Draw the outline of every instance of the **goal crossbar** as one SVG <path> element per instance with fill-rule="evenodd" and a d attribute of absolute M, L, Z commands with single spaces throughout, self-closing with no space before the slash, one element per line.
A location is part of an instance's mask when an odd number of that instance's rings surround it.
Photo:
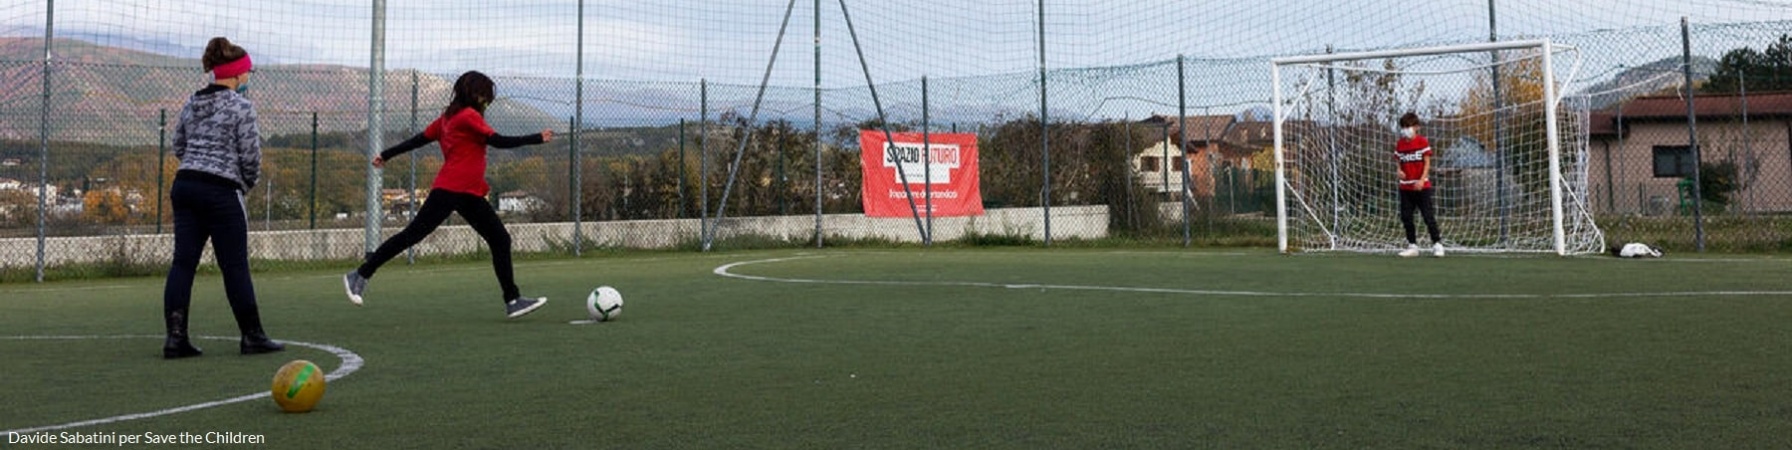
<path fill-rule="evenodd" d="M 1455 45 L 1342 53 L 1319 54 L 1272 58 L 1271 63 L 1275 65 L 1307 64 L 1321 62 L 1338 62 L 1399 57 L 1425 56 L 1456 53 L 1470 53 L 1492 51 L 1535 48 L 1572 49 L 1573 47 L 1560 44 L 1555 44 L 1548 40 L 1539 39 Z"/>

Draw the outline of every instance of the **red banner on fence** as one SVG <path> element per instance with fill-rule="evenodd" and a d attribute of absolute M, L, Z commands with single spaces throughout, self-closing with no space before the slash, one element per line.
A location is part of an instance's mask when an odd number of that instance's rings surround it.
<path fill-rule="evenodd" d="M 924 150 L 922 133 L 893 133 L 895 144 L 890 146 L 883 131 L 861 130 L 863 186 L 862 194 L 864 210 L 868 217 L 912 217 L 912 210 L 925 214 L 928 210 L 928 181 L 931 181 L 932 215 L 938 217 L 982 215 L 976 134 L 965 133 L 931 134 Z M 911 194 L 915 210 L 910 209 Z"/>

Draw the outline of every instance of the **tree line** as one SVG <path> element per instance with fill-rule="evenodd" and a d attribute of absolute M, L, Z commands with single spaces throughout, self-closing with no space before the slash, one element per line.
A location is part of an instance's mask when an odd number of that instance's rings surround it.
<path fill-rule="evenodd" d="M 751 124 L 738 115 L 724 114 L 717 122 L 656 127 L 643 138 L 615 130 L 581 130 L 576 182 L 569 136 L 561 135 L 551 144 L 506 150 L 489 149 L 487 175 L 495 204 L 501 196 L 526 196 L 535 200 L 533 209 L 505 212 L 513 222 L 571 221 L 576 183 L 578 213 L 585 221 L 699 218 L 705 205 L 713 212 L 726 185 L 736 150 L 743 150 L 728 201 L 729 217 L 814 214 L 817 197 L 826 214 L 862 213 L 858 131 L 882 126 L 874 121 L 832 126 L 818 136 L 813 129 L 782 120 Z M 310 134 L 271 136 L 265 142 L 262 181 L 247 196 L 247 208 L 253 221 L 278 222 L 277 228 L 303 228 L 315 218 L 320 227 L 358 226 L 366 205 L 364 133 L 327 133 L 318 135 L 316 152 Z M 148 226 L 172 220 L 165 198 L 179 161 L 159 147 L 114 147 L 92 144 L 52 144 L 52 182 L 65 190 L 81 189 L 79 217 L 51 217 L 71 225 Z M 1104 204 L 1142 212 L 1116 216 L 1121 228 L 1145 227 L 1156 221 L 1156 200 L 1129 180 L 1132 153 L 1155 143 L 1155 129 L 1118 122 L 1049 124 L 1053 206 Z M 1035 207 L 1043 204 L 1041 127 L 1035 117 L 1021 117 L 978 128 L 982 191 L 987 207 Z M 442 164 L 441 152 L 432 145 L 391 161 L 381 173 L 383 189 L 397 189 L 383 197 L 383 213 L 401 216 L 407 205 L 403 196 L 414 166 L 418 191 L 425 191 Z M 0 202 L 12 205 L 4 223 L 7 228 L 35 227 L 35 197 L 28 195 L 0 195 Z M 918 130 L 916 124 L 892 124 L 892 131 Z M 23 152 L 31 146 L 18 142 L 4 148 Z M 23 156 L 35 175 L 35 153 Z M 332 222 L 341 215 L 356 218 L 342 223 Z M 655 148 L 641 149 L 640 142 L 651 142 Z"/>

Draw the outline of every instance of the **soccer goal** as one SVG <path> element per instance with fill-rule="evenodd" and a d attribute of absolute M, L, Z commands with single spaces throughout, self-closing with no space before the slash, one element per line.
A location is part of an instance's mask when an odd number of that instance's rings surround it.
<path fill-rule="evenodd" d="M 1550 252 L 1562 255 L 1602 252 L 1604 241 L 1587 208 L 1587 115 L 1583 108 L 1564 109 L 1559 81 L 1573 78 L 1556 76 L 1557 67 L 1578 65 L 1578 53 L 1572 48 L 1536 40 L 1368 52 L 1325 54 L 1273 59 L 1272 64 L 1279 247 L 1282 252 L 1305 251 L 1393 252 L 1407 245 L 1399 215 L 1397 141 L 1397 119 L 1408 111 L 1418 113 L 1432 148 L 1431 171 L 1435 209 L 1445 247 L 1456 252 Z M 1429 245 L 1422 220 L 1416 220 L 1420 244 Z"/>

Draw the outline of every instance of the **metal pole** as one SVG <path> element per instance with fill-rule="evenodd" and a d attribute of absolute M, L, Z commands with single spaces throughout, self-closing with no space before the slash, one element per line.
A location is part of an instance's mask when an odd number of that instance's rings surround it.
<path fill-rule="evenodd" d="M 585 0 L 579 0 L 577 25 L 578 30 L 576 42 L 577 50 L 575 74 L 575 114 L 568 131 L 570 135 L 571 169 L 573 173 L 573 182 L 571 187 L 574 225 L 573 236 L 575 256 L 582 256 L 582 156 L 579 150 L 579 131 L 584 122 L 583 117 L 583 61 L 585 26 Z"/>
<path fill-rule="evenodd" d="M 1755 155 L 1752 149 L 1752 130 L 1749 123 L 1750 117 L 1746 84 L 1747 73 L 1739 73 L 1738 77 L 1740 105 L 1741 109 L 1744 157 L 1752 164 L 1756 159 Z M 1742 209 L 1745 214 L 1753 214 L 1755 203 L 1755 189 L 1751 185 L 1747 190 L 1747 200 Z M 1744 165 L 1736 163 L 1733 146 L 1730 159 L 1736 170 L 1734 176 L 1740 180 Z"/>
<path fill-rule="evenodd" d="M 857 38 L 855 29 L 845 0 L 839 0 L 845 22 L 864 75 L 866 80 L 868 90 L 871 95 L 875 111 L 877 112 L 877 122 L 885 137 L 885 159 L 891 158 L 889 151 L 897 148 L 896 142 L 892 134 L 889 130 L 889 123 L 876 88 L 875 84 L 862 49 Z M 896 165 L 898 184 L 902 186 L 906 200 L 919 235 L 925 241 L 926 228 L 922 220 L 909 183 L 905 166 L 898 161 Z"/>
<path fill-rule="evenodd" d="M 1123 119 L 1123 124 L 1124 141 L 1122 155 L 1124 166 L 1126 184 L 1123 186 L 1126 208 L 1127 225 L 1136 229 L 1137 225 L 1136 208 L 1136 203 L 1133 199 L 1133 191 L 1135 181 L 1132 160 L 1133 144 L 1132 140 L 1133 134 L 1129 111 Z"/>
<path fill-rule="evenodd" d="M 1182 186 L 1179 193 L 1182 200 L 1183 244 L 1185 248 L 1190 246 L 1192 242 L 1191 229 L 1191 204 L 1192 182 L 1190 174 L 1192 165 L 1188 157 L 1188 149 L 1189 139 L 1186 124 L 1187 111 L 1186 94 L 1185 56 L 1179 54 L 1177 59 L 1178 77 L 1178 103 L 1179 107 L 1178 128 L 1178 160 L 1182 165 Z"/>
<path fill-rule="evenodd" d="M 700 120 L 698 138 L 698 142 L 700 150 L 700 167 L 698 179 L 700 194 L 699 198 L 700 220 L 700 230 L 699 243 L 703 242 L 709 235 L 707 192 L 708 182 L 707 178 L 708 170 L 707 136 L 708 132 L 708 107 L 707 80 L 700 80 Z"/>
<path fill-rule="evenodd" d="M 1612 161 L 1613 159 L 1612 153 L 1613 149 L 1612 145 L 1608 143 L 1605 147 L 1605 159 L 1607 196 L 1606 194 L 1607 206 L 1606 212 L 1611 213 L 1616 213 L 1615 206 L 1615 184 Z M 1615 107 L 1616 113 L 1615 128 L 1617 136 L 1616 140 L 1617 148 L 1623 148 L 1624 140 L 1624 129 L 1625 123 L 1622 107 Z"/>
<path fill-rule="evenodd" d="M 1207 156 L 1210 191 L 1208 198 L 1207 213 L 1205 217 L 1210 233 L 1213 227 L 1213 222 L 1217 207 L 1217 188 L 1218 180 L 1215 169 L 1219 150 L 1213 139 L 1212 132 L 1211 107 L 1203 107 L 1204 139 L 1203 148 Z"/>
<path fill-rule="evenodd" d="M 411 218 L 415 219 L 418 208 L 418 204 L 415 194 L 417 190 L 416 169 L 420 159 L 415 152 L 409 152 L 407 157 L 409 162 L 405 196 L 408 210 Z M 417 70 L 411 70 L 410 122 L 406 133 L 417 133 L 419 122 L 419 75 Z M 416 252 L 415 246 L 406 248 L 407 264 L 414 265 Z"/>
<path fill-rule="evenodd" d="M 775 172 L 775 186 L 772 193 L 778 198 L 779 216 L 788 216 L 788 176 L 786 171 L 787 157 L 785 148 L 788 144 L 789 138 L 787 131 L 791 131 L 789 127 L 778 130 L 776 149 L 777 153 Z M 786 126 L 790 123 L 785 121 Z"/>
<path fill-rule="evenodd" d="M 383 110 L 385 106 L 383 93 L 385 69 L 384 60 L 386 0 L 373 0 L 371 44 L 370 55 L 368 118 L 368 143 L 367 152 L 364 156 L 368 161 L 377 156 L 383 147 Z M 380 203 L 379 191 L 381 186 L 380 169 L 368 164 L 366 174 L 365 190 L 366 216 L 364 231 L 364 250 L 370 256 L 376 249 L 381 239 L 381 226 L 384 213 Z"/>
<path fill-rule="evenodd" d="M 51 67 L 53 56 L 54 0 L 47 0 L 44 46 L 44 61 L 42 71 L 42 100 L 40 114 L 40 183 L 38 191 L 38 215 L 35 281 L 40 283 L 44 281 L 46 257 L 46 243 L 48 188 L 48 143 L 49 129 L 48 118 L 51 100 Z"/>
<path fill-rule="evenodd" d="M 932 167 L 932 154 L 931 150 L 929 89 L 928 76 L 923 76 L 921 80 L 922 110 L 922 132 L 923 136 L 922 157 L 924 176 L 924 190 L 926 222 L 926 231 L 923 236 L 923 245 L 930 248 L 933 241 L 933 226 L 932 183 L 931 173 Z"/>
<path fill-rule="evenodd" d="M 574 249 L 574 256 L 582 256 L 582 160 L 578 143 L 578 118 L 569 118 L 569 187 L 574 225 L 573 233 Z"/>
<path fill-rule="evenodd" d="M 1496 202 L 1499 213 L 1499 244 L 1508 243 L 1510 210 L 1507 187 L 1508 154 L 1502 150 L 1505 113 L 1503 106 L 1504 101 L 1502 93 L 1500 64 L 1502 59 L 1499 50 L 1491 50 L 1490 54 L 1492 58 L 1491 75 L 1490 81 L 1495 119 L 1493 125 L 1493 142 L 1488 143 L 1496 158 Z M 1498 42 L 1497 23 L 1497 16 L 1495 8 L 1495 0 L 1488 0 L 1489 14 L 1489 43 Z"/>
<path fill-rule="evenodd" d="M 1692 172 L 1692 196 L 1695 231 L 1695 243 L 1698 252 L 1702 253 L 1706 250 L 1705 234 L 1703 229 L 1701 179 L 1699 167 L 1702 160 L 1698 137 L 1690 51 L 1690 29 L 1688 19 L 1683 16 L 1681 22 L 1682 27 L 1683 61 L 1682 67 L 1683 75 L 1683 95 L 1686 104 L 1690 149 L 1694 166 Z"/>
<path fill-rule="evenodd" d="M 823 227 L 823 191 L 822 168 L 822 132 L 821 113 L 822 109 L 821 92 L 821 37 L 820 0 L 814 0 L 813 24 L 814 56 L 814 99 L 813 112 L 815 167 L 815 222 L 814 239 L 817 248 L 822 248 L 824 244 Z"/>
<path fill-rule="evenodd" d="M 272 192 L 274 191 L 275 181 L 274 177 L 266 177 L 264 189 L 264 230 L 268 231 L 272 231 L 272 208 L 273 204 L 272 197 Z"/>
<path fill-rule="evenodd" d="M 753 105 L 746 122 L 747 129 L 737 146 L 736 152 L 729 166 L 727 179 L 724 185 L 723 193 L 718 202 L 716 217 L 718 227 L 724 219 L 727 209 L 728 201 L 742 164 L 742 160 L 753 135 L 752 128 L 758 124 L 757 120 L 775 63 L 793 11 L 795 0 L 790 0 L 787 5 L 768 64 L 757 91 Z M 708 250 L 716 237 L 712 234 L 703 239 L 702 246 L 704 250 Z"/>
<path fill-rule="evenodd" d="M 680 118 L 678 132 L 678 175 L 677 186 L 678 208 L 676 218 L 684 218 L 688 209 L 686 202 L 686 193 L 685 178 L 687 177 L 686 168 L 686 119 Z"/>
<path fill-rule="evenodd" d="M 164 194 L 163 189 L 165 185 L 165 168 L 167 124 L 167 110 L 164 108 L 159 110 L 158 164 L 156 168 L 157 174 L 156 222 L 156 234 L 161 234 L 163 230 L 162 218 Z"/>
<path fill-rule="evenodd" d="M 308 229 L 316 230 L 316 199 L 318 172 L 318 161 L 317 156 L 319 140 L 318 132 L 319 128 L 318 113 L 313 112 L 311 120 L 310 149 L 310 179 L 308 197 Z"/>
<path fill-rule="evenodd" d="M 1047 103 L 1048 96 L 1047 91 L 1046 56 L 1044 8 L 1044 0 L 1038 0 L 1038 42 L 1039 64 L 1040 122 L 1041 126 L 1043 191 L 1042 201 L 1044 222 L 1044 245 L 1048 247 L 1052 244 L 1051 214 L 1051 175 L 1049 135 L 1049 121 Z"/>

